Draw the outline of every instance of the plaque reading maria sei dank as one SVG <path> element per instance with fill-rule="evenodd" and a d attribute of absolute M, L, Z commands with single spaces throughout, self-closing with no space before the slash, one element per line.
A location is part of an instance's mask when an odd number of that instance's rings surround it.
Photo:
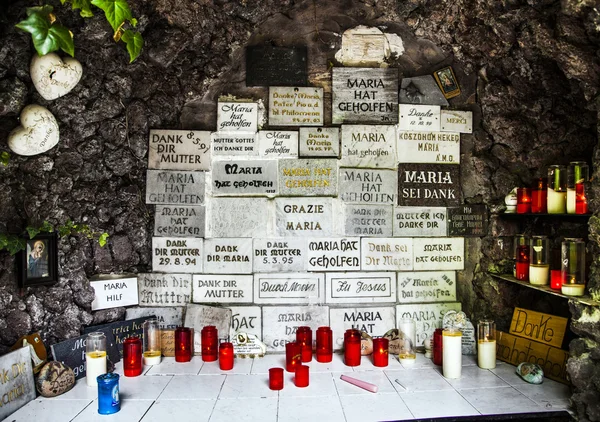
<path fill-rule="evenodd" d="M 295 47 L 278 47 L 265 45 L 263 46 L 250 46 L 246 48 L 246 86 L 267 86 L 271 85 L 290 86 L 308 86 L 307 58 L 307 46 Z"/>

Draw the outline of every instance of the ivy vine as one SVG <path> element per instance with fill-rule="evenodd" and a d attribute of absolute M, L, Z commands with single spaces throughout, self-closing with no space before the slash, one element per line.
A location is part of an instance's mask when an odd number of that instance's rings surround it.
<path fill-rule="evenodd" d="M 3 166 L 8 166 L 10 159 L 10 154 L 7 152 L 5 151 L 0 153 L 0 164 L 5 165 Z"/>

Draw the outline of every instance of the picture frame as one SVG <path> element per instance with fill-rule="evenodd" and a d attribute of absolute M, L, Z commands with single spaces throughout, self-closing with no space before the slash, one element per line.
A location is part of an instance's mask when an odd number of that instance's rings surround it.
<path fill-rule="evenodd" d="M 19 252 L 17 263 L 18 267 L 18 283 L 21 288 L 29 287 L 39 285 L 47 285 L 56 283 L 58 280 L 58 262 L 57 239 L 56 233 L 43 233 L 31 238 L 24 239 L 26 244 L 26 249 Z"/>
<path fill-rule="evenodd" d="M 461 92 L 459 84 L 457 79 L 451 66 L 447 66 L 434 72 L 434 78 L 445 98 L 448 99 L 458 96 Z"/>

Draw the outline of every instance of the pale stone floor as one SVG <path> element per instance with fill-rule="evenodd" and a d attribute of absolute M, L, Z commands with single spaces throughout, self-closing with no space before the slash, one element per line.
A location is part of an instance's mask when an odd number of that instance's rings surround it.
<path fill-rule="evenodd" d="M 261 421 L 351 421 L 364 422 L 386 420 L 406 420 L 424 418 L 557 411 L 569 408 L 570 387 L 547 379 L 540 385 L 527 384 L 516 375 L 514 366 L 499 362 L 495 370 L 478 369 L 475 357 L 463 356 L 462 378 L 455 380 L 446 379 L 440 374 L 441 369 L 420 354 L 414 367 L 404 367 L 392 356 L 387 368 L 377 368 L 372 365 L 370 357 L 363 357 L 360 367 L 345 367 L 342 355 L 334 355 L 333 362 L 326 364 L 310 361 L 310 385 L 304 389 L 295 387 L 292 374 L 285 372 L 283 391 L 273 391 L 268 388 L 268 369 L 272 367 L 284 367 L 285 355 L 272 354 L 259 359 L 236 359 L 233 370 L 222 372 L 216 362 L 205 363 L 197 356 L 189 363 L 176 363 L 173 358 L 164 358 L 160 365 L 145 368 L 144 375 L 132 378 L 123 376 L 121 363 L 117 364 L 117 372 L 121 374 L 120 383 L 121 411 L 109 416 L 97 414 L 97 390 L 86 386 L 85 379 L 80 379 L 72 390 L 56 398 L 38 398 L 9 416 L 5 421 L 16 422 L 105 421 L 216 422 Z M 342 374 L 373 383 L 379 387 L 378 393 L 374 394 L 340 380 Z"/>

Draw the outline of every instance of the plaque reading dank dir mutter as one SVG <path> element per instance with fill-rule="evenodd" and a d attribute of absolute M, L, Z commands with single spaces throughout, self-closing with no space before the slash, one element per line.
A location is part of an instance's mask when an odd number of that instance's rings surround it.
<path fill-rule="evenodd" d="M 413 245 L 414 267 L 414 271 L 439 270 L 464 270 L 464 238 L 460 237 L 441 237 L 439 238 L 413 238 Z"/>
<path fill-rule="evenodd" d="M 460 164 L 460 134 L 451 132 L 428 132 L 398 131 L 398 141 L 397 146 L 398 162 L 404 163 Z"/>
<path fill-rule="evenodd" d="M 459 207 L 447 209 L 448 229 L 447 236 L 471 236 L 475 237 L 480 236 L 484 236 L 487 234 L 488 224 L 488 210 L 486 205 L 481 204 L 479 205 L 467 205 Z"/>
<path fill-rule="evenodd" d="M 125 319 L 128 320 L 146 317 L 156 317 L 159 323 L 159 327 L 162 329 L 172 329 L 183 326 L 183 307 L 131 307 L 126 309 Z"/>
<path fill-rule="evenodd" d="M 205 239 L 204 244 L 204 252 L 205 256 L 204 263 L 204 272 L 210 274 L 248 274 L 252 273 L 252 238 L 215 238 L 213 239 Z"/>
<path fill-rule="evenodd" d="M 423 105 L 401 104 L 399 106 L 399 122 L 398 129 L 405 131 L 425 131 L 440 132 L 440 119 L 441 107 L 433 105 Z"/>
<path fill-rule="evenodd" d="M 183 237 L 196 237 L 201 238 L 205 236 L 205 206 L 185 206 L 163 205 L 157 205 L 155 209 L 154 220 L 154 236 L 160 236 Z"/>
<path fill-rule="evenodd" d="M 338 191 L 338 160 L 332 159 L 279 159 L 279 194 L 282 196 L 336 196 Z"/>
<path fill-rule="evenodd" d="M 415 321 L 416 329 L 416 346 L 422 346 L 426 340 L 431 339 L 436 328 L 442 328 L 442 322 L 444 314 L 450 310 L 461 311 L 461 302 L 449 302 L 447 303 L 417 304 L 405 304 L 396 306 L 396 316 L 398 325 L 403 318 L 410 318 Z"/>
<path fill-rule="evenodd" d="M 369 123 L 388 124 L 392 125 L 398 123 L 398 68 L 381 69 L 371 68 L 345 68 L 335 67 L 332 71 L 332 124 L 353 123 Z"/>
<path fill-rule="evenodd" d="M 22 347 L 5 355 L 0 358 L 0 374 L 2 374 L 2 381 L 0 384 L 0 402 L 3 404 L 0 407 L 0 419 L 4 420 L 11 414 L 31 401 L 35 399 L 36 395 L 30 351 L 30 347 Z M 28 417 L 23 418 L 28 420 Z"/>
<path fill-rule="evenodd" d="M 350 236 L 390 237 L 392 236 L 393 205 L 377 205 L 355 204 L 345 204 L 343 208 L 344 210 L 344 225 L 345 235 Z"/>
<path fill-rule="evenodd" d="M 205 193 L 205 172 L 165 170 L 147 170 L 146 177 L 146 204 L 153 204 L 184 205 L 190 206 L 193 205 L 200 205 L 204 203 Z"/>
<path fill-rule="evenodd" d="M 453 271 L 425 271 L 421 272 L 406 272 L 398 273 L 398 303 L 423 303 L 446 302 L 452 302 L 456 301 L 456 273 Z"/>
<path fill-rule="evenodd" d="M 393 169 L 397 167 L 396 150 L 396 128 L 392 125 L 343 125 L 341 130 L 342 148 L 340 166 L 347 167 L 376 168 L 386 168 Z"/>
<path fill-rule="evenodd" d="M 385 307 L 359 307 L 330 309 L 330 318 L 331 322 L 330 326 L 333 332 L 333 336 L 334 350 L 338 350 L 343 349 L 344 341 L 344 332 L 348 329 L 355 329 L 366 332 L 373 337 L 383 336 L 388 330 L 395 327 L 395 310 L 393 306 Z"/>
<path fill-rule="evenodd" d="M 217 107 L 217 132 L 248 132 L 253 133 L 257 131 L 258 127 L 258 104 L 255 102 L 218 102 Z"/>
<path fill-rule="evenodd" d="M 227 195 L 235 195 L 239 196 L 250 195 L 275 195 L 277 191 L 278 169 L 278 165 L 277 160 L 242 160 L 236 161 L 214 160 L 212 166 L 212 193 L 214 196 Z"/>
<path fill-rule="evenodd" d="M 394 212 L 393 235 L 407 237 L 436 237 L 445 236 L 447 228 L 446 208 L 442 207 L 394 207 Z"/>
<path fill-rule="evenodd" d="M 191 302 L 192 277 L 191 274 L 170 274 L 148 273 L 139 273 L 138 278 L 139 306 L 183 306 Z"/>
<path fill-rule="evenodd" d="M 245 198 L 241 197 L 231 198 L 222 197 L 218 198 L 210 198 L 208 203 L 207 236 L 216 238 L 225 237 L 264 237 L 267 233 L 269 215 L 268 202 L 267 198 Z M 214 215 L 214 219 L 209 217 Z"/>
<path fill-rule="evenodd" d="M 294 272 L 306 270 L 306 261 L 307 247 L 305 238 L 288 238 L 257 238 L 253 239 L 254 258 L 253 269 L 254 273 L 275 272 Z"/>
<path fill-rule="evenodd" d="M 291 237 L 304 237 L 308 236 L 317 237 L 326 237 L 330 236 L 334 233 L 333 226 L 334 221 L 333 214 L 333 198 L 322 198 L 314 197 L 302 198 L 295 197 L 291 198 L 275 198 L 276 220 L 276 232 L 278 236 Z"/>
<path fill-rule="evenodd" d="M 258 304 L 319 304 L 324 303 L 325 287 L 324 275 L 316 273 L 277 273 L 275 274 L 254 274 L 254 301 Z"/>
<path fill-rule="evenodd" d="M 199 238 L 181 238 L 159 237 L 152 237 L 152 272 L 180 273 L 197 273 L 202 272 L 202 266 L 203 258 L 202 249 L 203 239 Z"/>
<path fill-rule="evenodd" d="M 413 257 L 412 238 L 361 238 L 361 267 L 363 271 L 410 271 L 413 267 Z"/>
<path fill-rule="evenodd" d="M 311 128 L 301 127 L 299 130 L 299 155 L 302 157 L 339 157 L 340 150 L 339 139 L 339 127 L 325 127 Z"/>
<path fill-rule="evenodd" d="M 445 110 L 441 110 L 441 131 L 448 132 L 473 133 L 473 115 L 471 111 Z"/>
<path fill-rule="evenodd" d="M 124 274 L 120 275 L 103 274 L 94 276 L 90 280 L 90 286 L 95 290 L 95 297 L 91 307 L 92 311 L 138 304 L 137 276 L 134 274 Z"/>
<path fill-rule="evenodd" d="M 393 170 L 372 170 L 352 168 L 340 168 L 339 173 L 339 198 L 344 202 L 349 203 L 372 204 L 387 204 L 392 205 L 396 203 L 397 185 L 397 173 Z"/>
<path fill-rule="evenodd" d="M 313 238 L 308 238 L 308 251 L 307 255 L 308 261 L 307 271 L 355 271 L 360 270 L 360 238 L 329 238 L 325 239 Z"/>
<path fill-rule="evenodd" d="M 285 344 L 289 342 L 295 341 L 297 327 L 304 326 L 309 326 L 312 330 L 314 334 L 319 326 L 330 326 L 329 313 L 329 307 L 321 305 L 315 306 L 265 306 L 262 308 L 263 314 L 263 342 L 266 344 L 269 351 L 280 352 L 285 350 Z"/>
<path fill-rule="evenodd" d="M 396 301 L 396 272 L 357 272 L 355 273 L 330 273 L 326 274 L 326 302 L 331 304 L 346 303 L 383 303 Z"/>
<path fill-rule="evenodd" d="M 197 303 L 253 303 L 253 280 L 251 275 L 235 275 L 193 274 L 192 302 Z"/>
<path fill-rule="evenodd" d="M 292 131 L 262 130 L 258 132 L 258 146 L 259 156 L 269 158 L 298 157 L 298 131 Z"/>
<path fill-rule="evenodd" d="M 233 335 L 237 332 L 244 332 L 248 334 L 256 335 L 258 339 L 262 339 L 262 314 L 261 307 L 257 306 L 227 306 L 232 311 L 231 328 L 230 335 Z"/>
<path fill-rule="evenodd" d="M 153 169 L 196 170 L 210 170 L 211 153 L 211 143 L 210 132 L 206 131 L 162 130 L 150 130 L 150 139 L 148 155 L 148 168 Z"/>
<path fill-rule="evenodd" d="M 269 86 L 269 126 L 319 126 L 323 125 L 323 88 L 307 87 L 285 87 Z"/>
<path fill-rule="evenodd" d="M 398 205 L 405 206 L 440 207 L 458 206 L 461 202 L 460 169 L 460 165 L 428 164 L 422 164 L 400 163 L 398 171 Z"/>
<path fill-rule="evenodd" d="M 203 305 L 191 304 L 187 304 L 185 312 L 185 317 L 184 326 L 189 327 L 194 329 L 194 355 L 201 355 L 202 348 L 201 341 L 201 330 L 206 326 L 215 326 L 217 330 L 217 335 L 219 339 L 226 339 L 229 337 L 232 315 L 231 309 Z"/>
<path fill-rule="evenodd" d="M 257 137 L 255 132 L 214 132 L 211 134 L 212 144 L 212 156 L 257 156 L 258 152 Z"/>
<path fill-rule="evenodd" d="M 271 85 L 288 86 L 303 86 L 308 85 L 307 56 L 307 46 L 289 47 L 279 47 L 267 45 L 260 46 L 250 46 L 246 47 L 246 86 L 267 86 Z"/>

